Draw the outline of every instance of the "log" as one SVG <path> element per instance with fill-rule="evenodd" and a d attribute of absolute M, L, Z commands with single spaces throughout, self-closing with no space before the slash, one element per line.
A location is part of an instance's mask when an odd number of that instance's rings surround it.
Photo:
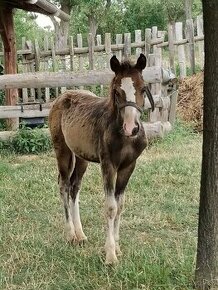
<path fill-rule="evenodd" d="M 27 73 L 12 75 L 9 74 L 0 76 L 0 89 L 17 88 L 34 88 L 55 87 L 59 87 L 63 86 L 70 87 L 74 86 L 93 85 L 97 85 L 101 84 L 104 85 L 109 84 L 114 76 L 114 73 L 110 70 L 101 70 L 99 71 L 91 71 L 74 73 L 70 72 L 47 72 Z M 162 69 L 159 67 L 147 67 L 143 72 L 144 80 L 148 83 L 154 83 L 162 81 Z"/>
<path fill-rule="evenodd" d="M 0 106 L 0 119 L 10 118 L 14 117 L 19 118 L 25 118 L 42 117 L 46 117 L 48 116 L 51 105 L 51 103 L 46 103 L 41 105 L 41 111 L 40 109 L 40 105 L 38 104 L 32 105 L 28 105 L 20 106 L 22 105 L 12 106 Z"/>
<path fill-rule="evenodd" d="M 146 134 L 146 136 L 148 139 L 149 140 L 153 140 L 158 138 L 162 138 L 168 133 L 172 130 L 172 124 L 171 126 L 170 122 L 164 122 L 158 121 L 156 122 L 150 122 L 152 123 L 147 122 L 143 122 L 143 126 Z"/>
<path fill-rule="evenodd" d="M 168 122 L 163 123 L 159 121 L 160 122 L 149 123 L 143 122 L 143 124 L 146 134 L 146 138 L 149 140 L 153 140 L 157 138 L 163 138 L 172 128 L 171 124 Z M 12 138 L 16 135 L 17 131 L 1 131 L 0 134 L 0 141 L 6 141 L 11 138 Z M 42 128 L 41 130 L 48 134 L 49 137 L 50 135 L 50 133 L 48 128 Z"/>
<path fill-rule="evenodd" d="M 48 103 L 45 103 L 41 104 L 41 111 L 40 109 L 40 105 L 38 104 L 30 104 L 11 106 L 0 106 L 0 119 L 11 118 L 13 117 L 20 118 L 43 117 L 47 117 L 49 113 L 49 112 L 52 102 Z M 170 101 L 169 97 L 164 97 L 164 98 L 159 95 L 155 95 L 153 96 L 155 107 L 164 109 L 168 109 L 170 106 Z M 151 109 L 151 105 L 147 97 L 145 99 L 144 110 Z"/>

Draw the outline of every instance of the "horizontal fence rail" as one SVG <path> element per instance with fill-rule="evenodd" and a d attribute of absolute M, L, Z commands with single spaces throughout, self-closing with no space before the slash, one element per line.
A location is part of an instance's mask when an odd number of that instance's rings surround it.
<path fill-rule="evenodd" d="M 106 70 L 97 71 L 97 70 L 76 73 L 70 72 L 44 72 L 28 73 L 5 75 L 0 76 L 0 89 L 23 88 L 33 88 L 56 87 L 63 87 L 61 86 L 70 87 L 74 86 L 95 85 L 108 85 L 111 81 L 115 74 L 110 70 Z M 168 72 L 160 67 L 152 66 L 154 67 L 148 67 L 143 70 L 143 76 L 146 83 L 154 83 L 167 82 L 170 80 L 170 76 Z"/>

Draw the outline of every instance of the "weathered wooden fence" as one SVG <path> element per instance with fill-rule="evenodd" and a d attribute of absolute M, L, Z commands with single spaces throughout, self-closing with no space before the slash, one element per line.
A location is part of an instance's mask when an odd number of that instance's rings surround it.
<path fill-rule="evenodd" d="M 0 89 L 11 88 L 20 88 L 20 91 L 18 103 L 28 104 L 23 111 L 27 112 L 27 108 L 29 108 L 28 116 L 39 116 L 47 112 L 50 100 L 57 96 L 68 88 L 78 88 L 89 87 L 100 95 L 104 95 L 105 85 L 108 85 L 112 74 L 108 71 L 110 58 L 115 53 L 120 60 L 127 57 L 136 58 L 142 52 L 147 56 L 148 62 L 146 81 L 151 84 L 151 88 L 153 95 L 161 97 L 161 101 L 155 102 L 162 105 L 156 107 L 155 112 L 149 112 L 149 122 L 170 120 L 170 106 L 175 106 L 175 95 L 170 97 L 170 102 L 166 101 L 167 94 L 163 74 L 167 74 L 162 68 L 168 69 L 176 74 L 181 78 L 186 77 L 188 69 L 192 74 L 196 68 L 196 63 L 202 70 L 204 61 L 203 38 L 204 40 L 202 17 L 200 16 L 195 20 L 187 20 L 185 26 L 182 22 L 178 22 L 173 26 L 168 24 L 168 31 L 159 31 L 156 26 L 144 30 L 135 30 L 134 42 L 130 33 L 121 34 L 117 34 L 113 42 L 110 32 L 102 36 L 98 34 L 95 40 L 91 34 L 88 34 L 87 45 L 83 46 L 83 38 L 80 33 L 75 37 L 70 37 L 66 48 L 60 50 L 56 50 L 54 40 L 46 37 L 43 45 L 39 45 L 37 38 L 33 43 L 23 38 L 22 41 L 22 48 L 17 50 L 18 60 L 18 72 L 22 74 L 12 76 L 6 76 L 0 77 Z M 0 108 L 0 118 L 20 117 L 21 113 L 17 112 L 22 108 L 16 105 L 16 108 L 9 107 Z M 43 103 L 43 111 L 38 111 L 38 105 L 32 105 L 33 102 Z M 0 63 L 3 62 L 3 53 L 0 52 Z"/>

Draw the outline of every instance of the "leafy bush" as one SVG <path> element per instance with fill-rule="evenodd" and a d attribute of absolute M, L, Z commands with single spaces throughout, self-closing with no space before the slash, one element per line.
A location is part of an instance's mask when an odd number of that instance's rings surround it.
<path fill-rule="evenodd" d="M 33 129 L 22 127 L 22 128 L 18 130 L 16 135 L 14 137 L 7 141 L 1 141 L 0 144 L 0 150 L 9 152 L 8 151 L 12 152 L 12 151 L 19 154 L 37 154 L 41 152 L 46 152 L 50 150 L 51 148 L 51 142 L 50 138 L 46 132 L 39 128 Z"/>

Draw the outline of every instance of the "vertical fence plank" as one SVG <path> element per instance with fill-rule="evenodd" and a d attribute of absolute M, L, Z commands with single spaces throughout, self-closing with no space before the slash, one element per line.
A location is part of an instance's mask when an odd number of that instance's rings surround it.
<path fill-rule="evenodd" d="M 129 58 L 131 55 L 131 33 L 125 33 L 124 36 L 124 58 Z"/>
<path fill-rule="evenodd" d="M 151 30 L 152 29 L 149 28 L 145 29 L 145 54 L 147 58 L 151 52 Z"/>
<path fill-rule="evenodd" d="M 157 121 L 158 116 L 157 115 L 159 112 L 158 113 L 156 107 L 153 112 L 150 109 L 149 112 L 149 122 L 153 122 Z M 153 54 L 149 54 L 148 57 L 148 66 L 154 66 L 155 64 L 155 55 Z M 156 84 L 151 84 L 150 88 L 152 95 L 155 95 L 156 93 Z"/>
<path fill-rule="evenodd" d="M 100 46 L 102 42 L 101 35 L 98 34 L 96 37 L 97 46 Z"/>
<path fill-rule="evenodd" d="M 178 58 L 180 73 L 180 77 L 181 79 L 185 77 L 186 75 L 186 65 L 185 52 L 184 45 L 178 45 L 177 52 L 178 50 Z M 175 32 L 176 40 L 178 41 L 183 39 L 183 26 L 182 22 L 176 22 L 175 27 Z"/>
<path fill-rule="evenodd" d="M 78 48 L 82 48 L 83 47 L 83 43 L 82 34 L 77 34 L 77 44 Z M 79 56 L 79 71 L 82 71 L 83 69 L 83 58 L 80 54 Z"/>
<path fill-rule="evenodd" d="M 69 39 L 70 54 L 70 70 L 73 71 L 74 71 L 74 47 L 73 36 L 70 36 Z"/>
<path fill-rule="evenodd" d="M 57 71 L 58 67 L 57 64 L 56 56 L 55 45 L 53 37 L 51 39 L 51 46 L 52 62 L 52 67 L 54 72 Z M 59 94 L 58 91 L 58 87 L 56 87 L 55 90 L 55 96 L 56 98 Z"/>
<path fill-rule="evenodd" d="M 141 35 L 141 30 L 135 30 L 135 43 L 140 44 L 142 40 Z M 137 47 L 136 50 L 136 57 L 138 58 L 140 54 L 141 52 L 142 54 L 142 49 L 139 47 Z"/>
<path fill-rule="evenodd" d="M 47 87 L 45 89 L 45 102 L 49 102 L 50 100 L 50 89 L 51 88 Z M 48 51 L 49 49 L 49 40 L 47 34 L 44 39 L 44 51 Z M 48 71 L 48 61 L 45 57 L 44 59 L 44 70 L 47 71 Z"/>
<path fill-rule="evenodd" d="M 92 70 L 94 69 L 94 38 L 92 33 L 89 33 L 88 36 L 88 40 L 89 56 L 89 69 Z"/>
<path fill-rule="evenodd" d="M 82 48 L 83 47 L 83 43 L 82 34 L 77 34 L 77 44 L 78 48 Z M 79 71 L 83 71 L 83 56 L 81 55 L 78 56 L 79 60 Z M 81 89 L 85 88 L 83 86 L 79 86 L 80 90 Z"/>
<path fill-rule="evenodd" d="M 38 41 L 36 38 L 34 41 L 35 60 L 35 69 L 36 73 L 38 71 L 40 71 L 40 50 L 39 46 Z M 41 88 L 37 88 L 37 96 L 38 100 L 41 100 L 42 96 L 42 93 Z"/>
<path fill-rule="evenodd" d="M 102 69 L 105 66 L 101 64 L 105 63 L 104 62 L 104 59 L 102 55 L 99 56 L 98 54 L 97 59 L 98 68 Z M 97 34 L 96 39 L 97 46 L 101 46 L 102 42 L 102 40 L 101 35 L 98 35 Z M 103 96 L 104 94 L 104 86 L 102 85 L 100 85 L 100 96 Z"/>
<path fill-rule="evenodd" d="M 33 72 L 35 71 L 34 64 L 34 60 L 30 60 L 32 61 L 28 61 L 27 66 L 27 71 L 29 72 Z M 29 101 L 34 102 L 35 100 L 35 88 L 30 88 L 30 94 Z M 26 43 L 26 47 L 31 50 L 32 53 L 34 53 L 33 45 L 31 41 L 29 40 L 27 40 Z"/>
<path fill-rule="evenodd" d="M 199 57 L 199 61 L 201 69 L 203 69 L 204 65 L 204 42 L 202 41 L 198 41 L 198 47 Z M 204 35 L 203 32 L 203 19 L 202 14 L 201 16 L 197 16 L 197 36 L 202 37 Z"/>
<path fill-rule="evenodd" d="M 28 101 L 28 92 L 27 88 L 22 88 L 22 101 L 25 103 L 29 102 Z M 27 60 L 25 55 L 22 55 L 23 68 L 23 72 L 26 73 L 28 72 L 27 64 Z M 22 49 L 25 49 L 26 47 L 26 38 L 24 37 L 22 37 Z"/>
<path fill-rule="evenodd" d="M 173 28 L 172 24 L 169 23 L 168 26 L 168 35 L 169 51 L 169 60 L 170 68 L 173 73 L 175 73 L 175 52 L 174 43 Z"/>
<path fill-rule="evenodd" d="M 123 39 L 123 35 L 121 34 L 116 34 L 116 43 L 117 45 L 122 44 Z M 117 52 L 116 50 L 116 56 L 120 62 L 122 59 L 122 50 L 118 50 Z"/>
<path fill-rule="evenodd" d="M 111 34 L 109 33 L 105 33 L 105 50 L 107 57 L 106 63 L 106 67 L 109 68 L 110 66 L 110 60 L 112 55 L 111 52 Z"/>
<path fill-rule="evenodd" d="M 186 37 L 188 41 L 188 45 L 189 55 L 190 64 L 191 74 L 194 74 L 195 72 L 195 52 L 194 35 L 194 29 L 193 20 L 191 19 L 187 19 L 186 22 Z"/>
<path fill-rule="evenodd" d="M 151 36 L 152 40 L 156 40 L 157 39 L 157 35 L 158 31 L 157 26 L 153 26 L 151 30 Z M 154 52 L 154 48 L 155 50 L 156 45 L 153 45 L 152 50 L 153 54 Z"/>
<path fill-rule="evenodd" d="M 169 115 L 169 122 L 172 124 L 170 125 L 174 125 L 174 124 L 176 120 L 176 110 L 177 104 L 178 92 L 177 90 L 173 92 L 170 98 L 170 102 Z"/>

